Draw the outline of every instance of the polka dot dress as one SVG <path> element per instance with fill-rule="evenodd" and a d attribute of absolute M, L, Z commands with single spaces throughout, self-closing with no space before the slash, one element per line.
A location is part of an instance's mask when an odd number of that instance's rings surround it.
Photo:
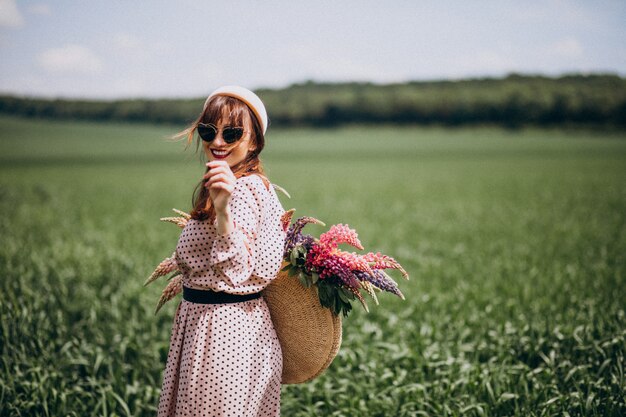
<path fill-rule="evenodd" d="M 279 416 L 282 366 L 282 351 L 263 297 L 243 302 L 226 304 L 197 304 L 182 300 L 176 309 L 157 416 Z M 259 176 L 251 175 L 237 179 L 230 203 L 231 214 L 236 228 L 224 237 L 217 234 L 215 222 L 190 219 L 181 233 L 176 250 L 176 259 L 183 276 L 183 285 L 194 289 L 208 289 L 236 294 L 258 293 L 275 278 L 281 265 L 285 234 L 280 223 L 280 217 L 284 211 L 273 188 L 267 188 Z"/>

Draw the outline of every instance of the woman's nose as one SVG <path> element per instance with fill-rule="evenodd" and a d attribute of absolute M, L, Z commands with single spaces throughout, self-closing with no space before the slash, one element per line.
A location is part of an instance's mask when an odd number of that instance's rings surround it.
<path fill-rule="evenodd" d="M 222 133 L 220 129 L 217 133 L 213 142 L 216 146 L 221 146 L 219 147 L 226 145 L 225 141 L 223 139 Z"/>

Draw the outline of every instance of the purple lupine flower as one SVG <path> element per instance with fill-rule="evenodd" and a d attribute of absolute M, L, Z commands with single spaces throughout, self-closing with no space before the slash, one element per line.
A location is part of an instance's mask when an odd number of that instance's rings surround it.
<path fill-rule="evenodd" d="M 320 224 L 324 225 L 324 223 L 312 217 L 302 217 L 297 219 L 297 221 L 289 227 L 285 240 L 284 257 L 286 258 L 294 247 L 298 244 L 302 244 L 308 251 L 315 239 L 309 235 L 304 235 L 300 232 L 306 224 L 311 223 Z"/>
<path fill-rule="evenodd" d="M 355 271 L 355 274 L 358 279 L 363 281 L 367 281 L 371 283 L 376 287 L 380 289 L 391 293 L 403 299 L 404 299 L 404 295 L 402 293 L 399 289 L 397 283 L 386 274 L 380 270 L 373 270 L 373 274 L 369 274 L 361 271 Z"/>
<path fill-rule="evenodd" d="M 322 270 L 320 274 L 320 278 L 324 278 L 332 275 L 336 276 L 347 286 L 357 289 L 361 287 L 358 279 L 350 268 L 341 257 L 334 256 L 333 256 L 322 259 Z"/>

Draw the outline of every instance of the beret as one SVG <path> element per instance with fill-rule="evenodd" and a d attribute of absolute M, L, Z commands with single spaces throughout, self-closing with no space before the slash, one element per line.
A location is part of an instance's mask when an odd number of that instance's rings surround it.
<path fill-rule="evenodd" d="M 211 98 L 218 95 L 233 97 L 242 101 L 248 105 L 255 115 L 261 125 L 264 134 L 266 134 L 268 122 L 267 113 L 264 104 L 256 94 L 250 90 L 240 86 L 231 85 L 227 86 L 223 86 L 215 90 L 209 95 L 204 104 L 204 111 L 206 108 Z"/>

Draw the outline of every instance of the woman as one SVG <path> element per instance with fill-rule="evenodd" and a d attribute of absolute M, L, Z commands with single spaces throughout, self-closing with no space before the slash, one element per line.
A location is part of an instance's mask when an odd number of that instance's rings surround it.
<path fill-rule="evenodd" d="M 280 393 L 282 366 L 282 352 L 265 302 L 259 292 L 276 277 L 281 265 L 285 233 L 279 220 L 284 210 L 264 173 L 259 157 L 264 145 L 267 117 L 263 103 L 254 93 L 241 87 L 229 86 L 217 89 L 207 98 L 201 115 L 189 128 L 179 134 L 191 143 L 196 130 L 208 160 L 206 172 L 194 195 L 191 218 L 181 233 L 176 249 L 176 260 L 183 275 L 183 299 L 176 309 L 157 416 L 278 416 L 280 412 Z"/>

